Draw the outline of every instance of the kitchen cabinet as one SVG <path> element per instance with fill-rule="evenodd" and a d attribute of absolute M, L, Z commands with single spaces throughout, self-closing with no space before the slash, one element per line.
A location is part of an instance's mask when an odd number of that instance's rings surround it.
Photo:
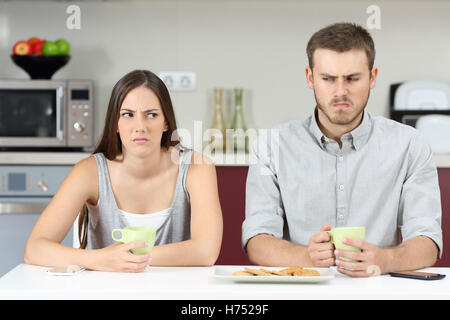
<path fill-rule="evenodd" d="M 249 263 L 248 259 L 241 246 L 241 227 L 245 217 L 245 186 L 248 170 L 248 166 L 234 167 L 219 166 L 216 168 L 218 177 L 219 195 L 223 213 L 224 225 L 223 242 L 221 251 L 216 264 L 227 264 L 244 265 Z M 450 236 L 450 168 L 439 168 L 438 171 L 442 205 L 443 252 L 442 258 L 436 264 L 436 266 L 443 267 L 450 267 Z"/>

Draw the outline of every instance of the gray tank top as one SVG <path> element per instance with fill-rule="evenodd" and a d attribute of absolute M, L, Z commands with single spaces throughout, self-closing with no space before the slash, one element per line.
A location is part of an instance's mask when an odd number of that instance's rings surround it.
<path fill-rule="evenodd" d="M 93 155 L 97 164 L 98 174 L 99 196 L 97 207 L 87 204 L 89 219 L 87 234 L 87 249 L 99 249 L 110 245 L 115 242 L 112 238 L 111 234 L 113 229 L 118 228 L 124 228 L 128 226 L 116 203 L 112 189 L 107 166 L 106 159 L 102 153 L 97 153 Z M 180 151 L 179 170 L 173 200 L 170 210 L 170 214 L 163 225 L 157 231 L 155 245 L 178 242 L 190 239 L 190 202 L 188 193 L 186 189 L 186 179 L 192 152 L 193 151 L 185 149 Z"/>

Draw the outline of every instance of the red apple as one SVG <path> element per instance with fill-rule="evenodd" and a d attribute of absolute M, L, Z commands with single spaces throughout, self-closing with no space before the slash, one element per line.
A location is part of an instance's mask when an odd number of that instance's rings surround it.
<path fill-rule="evenodd" d="M 47 40 L 39 40 L 39 41 L 32 44 L 32 53 L 36 55 L 42 55 L 43 47 L 46 41 Z"/>
<path fill-rule="evenodd" d="M 41 40 L 37 37 L 32 37 L 28 39 L 27 42 L 31 45 L 32 45 L 37 42 Z"/>
<path fill-rule="evenodd" d="M 24 41 L 17 41 L 13 48 L 13 54 L 18 55 L 30 55 L 32 52 L 31 46 L 28 42 Z"/>

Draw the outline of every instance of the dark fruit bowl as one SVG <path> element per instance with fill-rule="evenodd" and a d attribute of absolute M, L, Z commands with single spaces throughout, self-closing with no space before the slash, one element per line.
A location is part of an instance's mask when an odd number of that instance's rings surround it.
<path fill-rule="evenodd" d="M 67 64 L 70 59 L 70 55 L 56 55 L 52 56 L 48 55 L 11 55 L 13 62 L 24 70 L 30 75 L 31 79 L 51 79 L 54 73 L 62 67 Z"/>

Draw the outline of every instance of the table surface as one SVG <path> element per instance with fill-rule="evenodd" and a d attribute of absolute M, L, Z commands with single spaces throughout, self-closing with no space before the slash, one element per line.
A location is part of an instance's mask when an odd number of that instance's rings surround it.
<path fill-rule="evenodd" d="M 0 299 L 161 299 L 180 300 L 184 299 L 193 300 L 294 300 L 319 299 L 450 299 L 450 268 L 429 268 L 421 270 L 446 274 L 445 279 L 430 281 L 396 278 L 385 275 L 367 278 L 352 278 L 339 273 L 332 267 L 335 277 L 326 282 L 314 283 L 237 283 L 227 280 L 215 278 L 215 267 L 150 267 L 142 273 L 121 273 L 94 271 L 87 271 L 71 276 L 48 276 L 46 270 L 50 268 L 20 264 L 0 279 Z"/>
<path fill-rule="evenodd" d="M 81 160 L 90 156 L 92 154 L 88 152 L 0 152 L 0 165 L 74 165 Z M 250 162 L 250 154 L 243 152 L 237 152 L 233 153 L 219 153 L 210 155 L 204 154 L 213 161 L 216 166 L 248 166 Z M 449 154 L 447 163 L 450 167 L 450 156 Z"/>

